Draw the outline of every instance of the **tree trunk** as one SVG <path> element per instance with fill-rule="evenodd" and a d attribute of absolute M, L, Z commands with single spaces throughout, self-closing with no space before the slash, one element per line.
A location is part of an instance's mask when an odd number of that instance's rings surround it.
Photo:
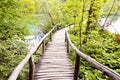
<path fill-rule="evenodd" d="M 82 4 L 83 8 L 82 8 L 81 21 L 79 23 L 79 35 L 80 45 L 80 49 L 81 51 L 82 43 L 82 29 L 84 16 L 84 11 L 85 5 L 85 1 L 83 0 L 83 6 Z"/>
<path fill-rule="evenodd" d="M 83 42 L 84 45 L 87 41 L 87 37 L 90 29 L 90 24 L 92 23 L 91 19 L 93 16 L 92 17 L 93 11 L 93 9 L 92 8 L 94 4 L 94 0 L 93 0 L 90 5 L 90 7 L 88 11 L 88 19 L 86 28 L 85 33 L 86 36 Z"/>
<path fill-rule="evenodd" d="M 103 28 L 104 28 L 109 16 L 110 16 L 110 14 L 114 6 L 115 2 L 115 0 L 114 0 L 110 10 L 108 14 L 102 27 Z"/>
<path fill-rule="evenodd" d="M 55 26 L 54 21 L 53 23 L 53 19 L 51 13 L 48 13 L 49 16 L 51 20 L 52 25 Z"/>

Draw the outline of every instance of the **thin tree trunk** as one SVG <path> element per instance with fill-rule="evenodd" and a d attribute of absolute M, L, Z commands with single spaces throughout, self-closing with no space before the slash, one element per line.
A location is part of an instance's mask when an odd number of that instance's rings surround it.
<path fill-rule="evenodd" d="M 114 6 L 115 2 L 115 0 L 114 0 L 110 10 L 108 14 L 102 27 L 103 28 L 104 28 L 108 18 L 109 17 L 112 10 Z"/>
<path fill-rule="evenodd" d="M 116 14 L 118 13 L 119 7 L 118 5 L 116 12 L 114 14 L 113 18 L 111 20 L 110 25 L 112 23 L 114 19 Z"/>
<path fill-rule="evenodd" d="M 53 21 L 53 19 L 51 13 L 48 13 L 49 16 L 51 20 L 52 25 L 54 26 L 55 25 Z"/>
<path fill-rule="evenodd" d="M 46 12 L 50 18 L 50 20 L 53 26 L 56 24 L 53 22 L 53 20 L 52 16 L 46 5 L 46 3 L 43 3 L 44 5 L 45 14 Z"/>
<path fill-rule="evenodd" d="M 81 17 L 82 15 L 81 20 L 79 23 L 79 30 L 80 34 L 79 34 L 80 46 L 80 50 L 82 46 L 82 28 L 84 16 L 84 11 L 85 5 L 85 1 L 83 0 L 83 4 L 82 13 Z"/>
<path fill-rule="evenodd" d="M 92 8 L 94 4 L 94 0 L 93 0 L 90 5 L 90 7 L 88 11 L 88 19 L 86 29 L 85 34 L 87 35 L 89 31 L 90 27 L 90 24 L 93 22 L 91 20 L 92 16 L 91 16 L 93 13 L 93 9 Z"/>

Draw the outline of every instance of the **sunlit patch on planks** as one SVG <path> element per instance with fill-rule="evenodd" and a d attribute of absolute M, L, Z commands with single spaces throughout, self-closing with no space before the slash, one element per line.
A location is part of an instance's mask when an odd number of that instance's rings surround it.
<path fill-rule="evenodd" d="M 65 29 L 63 29 L 58 31 L 54 34 L 54 35 L 51 42 L 47 45 L 49 46 L 45 49 L 45 51 L 42 56 L 37 66 L 36 67 L 34 78 L 34 80 L 73 80 L 73 69 L 69 59 L 68 57 L 65 41 Z"/>

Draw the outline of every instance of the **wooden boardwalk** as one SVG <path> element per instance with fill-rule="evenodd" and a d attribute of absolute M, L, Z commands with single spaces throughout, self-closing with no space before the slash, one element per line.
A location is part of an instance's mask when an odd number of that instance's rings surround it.
<path fill-rule="evenodd" d="M 44 41 L 49 34 L 51 40 L 51 34 L 56 27 L 56 26 L 48 32 L 35 47 L 36 48 L 31 49 L 31 50 L 22 61 L 18 64 L 9 77 L 8 80 L 17 80 L 18 77 L 20 73 L 24 67 L 27 62 L 29 62 L 29 80 L 73 80 L 73 69 L 70 61 L 67 55 L 68 55 L 67 52 L 69 52 L 69 46 L 71 46 L 71 47 L 76 53 L 75 69 L 74 72 L 74 80 L 79 80 L 78 77 L 79 70 L 80 64 L 79 66 L 80 61 L 80 57 L 82 58 L 91 64 L 92 66 L 105 74 L 113 80 L 120 80 L 120 74 L 109 68 L 98 62 L 94 59 L 80 51 L 77 48 L 71 41 L 67 32 L 65 32 L 65 29 L 60 30 L 55 33 L 53 37 L 51 42 L 48 45 L 40 59 L 40 60 L 36 65 L 34 71 L 34 61 L 32 57 L 32 56 L 37 50 L 41 45 L 39 44 L 42 44 L 42 50 L 44 50 Z M 67 45 L 66 47 L 65 41 L 65 37 L 66 35 L 66 41 Z"/>
<path fill-rule="evenodd" d="M 53 35 L 52 40 L 53 41 L 49 42 L 48 46 L 45 50 L 45 51 L 42 56 L 40 60 L 38 65 L 37 66 L 35 70 L 34 79 L 35 80 L 73 80 L 73 70 L 70 60 L 69 60 L 66 46 L 65 39 L 65 29 L 63 29 L 58 31 Z"/>

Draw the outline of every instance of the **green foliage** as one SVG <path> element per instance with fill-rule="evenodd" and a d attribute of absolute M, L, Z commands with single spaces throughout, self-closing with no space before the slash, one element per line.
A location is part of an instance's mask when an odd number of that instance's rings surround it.
<path fill-rule="evenodd" d="M 51 28 L 57 24 L 62 23 L 63 23 L 63 16 L 61 10 L 62 4 L 61 6 L 62 3 L 57 0 L 49 0 L 51 1 L 45 0 L 35 0 L 37 10 L 36 11 L 36 12 L 38 16 L 38 18 L 39 16 L 41 20 L 37 26 L 37 28 L 35 29 L 44 31 L 44 33 L 47 33 Z"/>
<path fill-rule="evenodd" d="M 82 6 L 82 2 L 78 0 L 68 0 L 62 4 L 62 11 L 64 19 L 64 24 L 73 24 L 74 22 L 74 17 L 76 17 L 77 19 L 76 21 L 79 21 L 79 18 L 78 18 L 77 17 L 81 15 L 82 8 L 81 10 Z"/>
<path fill-rule="evenodd" d="M 99 62 L 111 68 L 119 73 L 120 73 L 119 64 L 120 66 L 119 59 L 120 61 L 119 56 L 120 47 L 119 45 L 116 41 L 116 35 L 112 33 L 108 32 L 101 31 L 100 27 L 99 29 L 98 26 L 98 22 L 96 22 L 100 17 L 101 15 L 106 14 L 104 15 L 108 14 L 109 9 L 110 11 L 111 5 L 113 0 L 94 0 L 88 0 L 90 1 L 84 0 L 84 2 L 79 4 L 81 4 L 81 7 L 83 9 L 84 9 L 83 13 L 85 13 L 81 16 L 83 16 L 83 21 L 86 21 L 87 18 L 87 24 L 82 22 L 82 33 L 81 42 L 85 43 L 84 42 L 85 38 L 87 38 L 87 42 L 84 44 L 82 44 L 82 48 L 81 50 L 86 54 L 90 56 Z M 101 72 L 95 69 L 88 63 L 85 60 L 81 59 L 81 63 L 79 75 L 82 80 L 111 80 Z M 76 27 L 71 29 L 69 32 L 73 43 L 80 49 L 80 28 L 81 26 L 78 25 L 79 20 L 77 20 L 76 23 Z M 73 64 L 74 64 L 75 60 L 75 54 L 72 49 L 71 51 L 70 58 L 71 59 Z M 114 4 L 116 4 L 116 5 L 112 11 L 111 15 L 112 14 L 115 13 L 116 10 L 119 3 L 120 2 Z M 71 11 L 75 9 L 73 8 L 77 8 L 76 7 L 72 8 L 73 7 L 69 7 L 69 10 L 72 9 Z M 85 30 L 88 30 L 88 32 L 86 36 Z M 69 2 L 72 0 L 67 0 L 69 1 L 68 4 L 70 4 Z M 78 15 L 81 15 L 81 11 L 79 12 L 80 14 Z M 84 6 L 83 8 L 82 6 L 83 4 Z M 87 28 L 84 27 L 88 26 L 87 27 Z M 73 2 L 75 2 L 74 0 Z M 102 12 L 103 11 L 105 12 Z"/>
<path fill-rule="evenodd" d="M 96 21 L 100 18 L 101 15 L 106 15 L 110 9 L 113 0 L 84 0 L 84 2 L 80 0 L 29 0 L 1 0 L 0 3 L 0 79 L 2 80 L 6 80 L 16 65 L 18 65 L 20 61 L 24 58 L 28 51 L 27 46 L 24 42 L 24 36 L 29 34 L 28 24 L 32 24 L 35 25 L 40 20 L 41 20 L 37 26 L 35 30 L 43 30 L 45 34 L 46 33 L 56 24 L 60 23 L 62 24 L 58 27 L 60 28 L 66 25 L 71 24 L 75 24 L 76 22 L 76 26 L 79 26 L 79 24 L 81 20 L 82 11 L 83 9 L 84 15 L 83 13 L 84 18 L 82 23 L 86 22 L 86 19 L 87 21 L 89 16 L 90 16 L 89 21 L 91 21 L 89 35 L 87 35 L 88 41 L 86 44 L 82 45 L 82 51 L 94 58 L 98 61 L 117 71 L 118 72 L 120 72 L 119 65 L 120 65 L 119 52 L 120 47 L 117 42 L 116 44 L 115 35 L 110 33 L 102 32 L 99 31 L 100 29 L 95 28 L 97 25 Z M 83 60 L 81 67 L 82 72 L 80 72 L 81 78 L 84 80 L 94 80 L 98 79 L 100 80 L 104 80 L 109 79 L 100 72 L 91 67 L 89 67 L 90 64 L 87 63 Z M 75 27 L 75 28 L 70 31 L 71 37 L 73 41 L 71 42 L 75 43 L 78 48 L 80 47 L 80 42 L 79 38 L 80 32 L 79 27 Z M 18 79 L 21 80 L 27 80 L 26 75 L 28 75 L 28 66 L 27 64 L 24 70 L 23 70 Z M 82 42 L 86 36 L 84 33 L 87 23 L 83 24 L 82 33 Z M 92 7 L 92 14 L 88 15 L 89 10 L 91 2 L 93 2 Z M 112 15 L 115 11 L 119 4 L 119 2 L 118 2 L 112 11 Z M 75 54 L 70 54 L 71 57 L 70 57 L 73 62 L 75 58 Z M 36 14 L 37 12 L 37 18 L 36 16 L 35 12 Z M 48 43 L 48 40 L 45 42 Z"/>
<path fill-rule="evenodd" d="M 116 42 L 115 38 L 116 40 L 116 35 L 114 34 L 113 33 L 100 31 L 100 29 L 99 28 L 95 28 L 97 29 L 90 31 L 92 32 L 89 32 L 88 38 L 88 42 L 86 44 L 82 45 L 82 51 L 86 54 L 90 56 L 96 60 L 101 63 L 118 72 L 119 74 L 120 72 L 120 66 L 119 68 L 120 62 L 119 64 L 120 57 L 119 52 L 120 54 L 120 45 Z M 86 60 L 81 59 L 80 67 L 80 71 L 79 73 L 81 80 L 97 80 L 95 79 L 102 80 L 112 80 L 110 79 L 101 72 L 93 68 L 90 64 L 85 61 Z M 79 36 L 78 38 L 79 31 L 78 33 L 79 29 L 79 28 L 74 29 L 73 27 L 69 32 L 70 34 L 70 38 L 71 38 L 73 43 L 79 48 L 80 47 L 79 42 Z M 70 57 L 71 59 L 73 64 L 74 64 L 75 58 L 75 54 L 72 49 L 71 52 Z M 84 34 L 82 34 L 82 41 L 84 38 Z M 84 30 L 83 28 L 82 30 Z"/>
<path fill-rule="evenodd" d="M 114 0 L 105 0 L 104 4 L 103 2 L 102 14 L 106 16 L 109 12 L 109 10 L 110 10 Z M 119 1 L 115 1 L 114 7 L 113 8 L 111 12 L 111 15 L 115 14 L 116 10 L 119 6 L 120 2 Z M 119 15 L 119 11 L 120 13 L 119 9 L 117 14 L 116 12 L 116 15 Z"/>
<path fill-rule="evenodd" d="M 25 35 L 29 34 L 29 30 L 27 26 L 29 24 L 34 24 L 37 22 L 33 20 L 35 19 L 35 17 L 34 15 L 35 11 L 34 0 L 5 0 L 1 0 L 0 3 L 0 79 L 3 80 L 7 80 L 7 79 L 11 73 L 14 69 L 26 55 L 28 52 L 27 46 L 25 42 L 23 41 L 25 40 L 24 37 Z M 29 69 L 25 68 L 20 76 L 19 76 L 21 80 L 25 79 L 26 75 L 27 73 L 28 75 L 28 70 Z"/>

